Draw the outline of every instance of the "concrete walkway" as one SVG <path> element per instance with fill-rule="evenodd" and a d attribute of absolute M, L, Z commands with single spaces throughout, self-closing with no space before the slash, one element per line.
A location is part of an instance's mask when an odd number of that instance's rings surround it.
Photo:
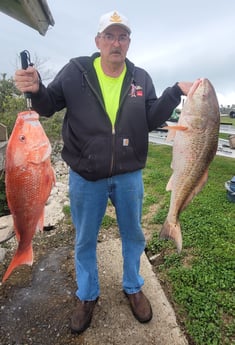
<path fill-rule="evenodd" d="M 145 254 L 141 258 L 141 273 L 145 280 L 145 284 L 143 290 L 151 302 L 153 310 L 153 318 L 148 324 L 140 324 L 133 316 L 129 307 L 128 301 L 121 290 L 122 268 L 121 243 L 119 239 L 112 239 L 98 244 L 98 253 L 99 273 L 101 285 L 101 294 L 100 299 L 95 309 L 91 326 L 84 334 L 84 344 L 92 345 L 96 335 L 100 345 L 126 345 L 141 345 L 145 344 L 148 345 L 152 344 L 157 345 L 187 345 L 188 343 L 177 324 L 175 314 L 164 293 L 156 276 L 152 270 L 152 268 Z"/>

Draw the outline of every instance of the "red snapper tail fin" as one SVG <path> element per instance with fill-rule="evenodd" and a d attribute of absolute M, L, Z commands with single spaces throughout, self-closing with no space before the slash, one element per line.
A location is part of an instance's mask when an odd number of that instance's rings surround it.
<path fill-rule="evenodd" d="M 31 266 L 33 263 L 33 249 L 31 244 L 27 249 L 23 251 L 19 251 L 19 249 L 18 248 L 8 268 L 3 277 L 2 282 L 4 282 L 8 279 L 12 272 L 15 268 L 21 265 L 26 264 Z"/>

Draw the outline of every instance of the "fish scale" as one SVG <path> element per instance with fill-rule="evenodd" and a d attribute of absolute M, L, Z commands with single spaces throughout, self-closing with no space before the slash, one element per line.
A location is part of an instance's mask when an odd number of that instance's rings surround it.
<path fill-rule="evenodd" d="M 216 153 L 218 143 L 220 118 L 219 106 L 215 91 L 211 83 L 208 79 L 204 78 L 195 81 L 190 90 L 183 108 L 177 125 L 168 127 L 169 130 L 168 137 L 170 139 L 174 138 L 171 169 L 173 169 L 173 173 L 167 185 L 166 190 L 171 192 L 170 207 L 165 221 L 160 232 L 160 238 L 174 240 L 176 244 L 178 252 L 182 251 L 182 236 L 179 215 L 191 201 L 195 195 L 199 193 L 207 182 L 209 166 L 213 159 Z"/>

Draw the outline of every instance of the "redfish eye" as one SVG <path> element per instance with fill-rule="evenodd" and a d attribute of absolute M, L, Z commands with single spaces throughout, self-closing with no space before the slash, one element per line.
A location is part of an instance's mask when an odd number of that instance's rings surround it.
<path fill-rule="evenodd" d="M 20 135 L 19 138 L 20 141 L 23 142 L 24 142 L 26 138 L 25 137 L 24 135 Z"/>

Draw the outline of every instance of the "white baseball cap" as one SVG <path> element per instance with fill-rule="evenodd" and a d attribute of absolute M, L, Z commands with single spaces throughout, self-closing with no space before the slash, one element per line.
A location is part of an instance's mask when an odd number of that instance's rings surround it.
<path fill-rule="evenodd" d="M 112 11 L 101 16 L 99 21 L 98 32 L 98 33 L 102 33 L 104 30 L 113 25 L 118 25 L 122 27 L 126 30 L 127 30 L 130 35 L 131 31 L 130 26 L 128 19 L 118 11 Z"/>

